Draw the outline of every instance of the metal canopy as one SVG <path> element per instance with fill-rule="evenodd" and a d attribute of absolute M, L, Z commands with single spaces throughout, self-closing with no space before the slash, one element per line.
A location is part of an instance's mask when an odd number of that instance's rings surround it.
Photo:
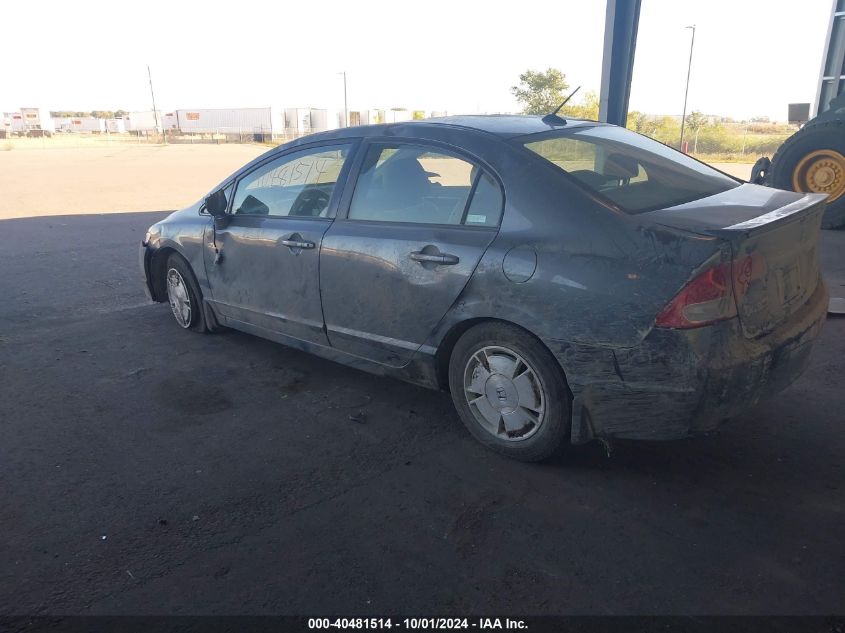
<path fill-rule="evenodd" d="M 830 22 L 829 23 L 824 55 L 816 97 L 815 110 L 815 115 L 819 115 L 826 111 L 831 101 L 845 90 L 845 0 L 833 0 Z"/>
<path fill-rule="evenodd" d="M 600 95 L 599 120 L 605 122 L 622 126 L 626 126 L 640 10 L 641 0 L 607 0 L 605 31 Z"/>

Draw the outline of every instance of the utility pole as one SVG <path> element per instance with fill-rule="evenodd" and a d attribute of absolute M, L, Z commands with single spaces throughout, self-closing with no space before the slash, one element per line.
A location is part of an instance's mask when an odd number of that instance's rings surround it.
<path fill-rule="evenodd" d="M 684 27 L 692 30 L 689 59 L 684 102 L 681 126 L 679 149 L 683 152 L 683 145 L 685 122 L 690 76 L 696 27 L 695 25 L 691 25 L 691 26 Z"/>
<path fill-rule="evenodd" d="M 153 83 L 151 77 L 150 67 L 148 64 L 147 68 L 152 100 L 153 111 L 156 128 L 160 128 L 162 132 L 163 140 L 164 144 L 167 143 L 165 131 L 163 125 L 163 120 L 160 126 L 159 124 L 158 113 L 156 107 L 154 92 L 153 87 Z"/>
<path fill-rule="evenodd" d="M 347 99 L 347 86 L 346 71 L 341 72 L 343 76 L 344 94 L 344 113 L 345 117 L 344 119 L 345 123 L 345 127 L 349 127 L 349 119 Z"/>

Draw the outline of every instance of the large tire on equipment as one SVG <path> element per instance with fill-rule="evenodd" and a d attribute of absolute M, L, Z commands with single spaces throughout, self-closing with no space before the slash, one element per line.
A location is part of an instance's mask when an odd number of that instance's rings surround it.
<path fill-rule="evenodd" d="M 451 354 L 449 368 L 449 384 L 453 402 L 464 424 L 477 440 L 493 450 L 517 460 L 533 462 L 544 460 L 558 453 L 569 443 L 571 406 L 569 393 L 560 366 L 546 347 L 528 332 L 509 324 L 498 322 L 490 322 L 475 326 L 461 336 Z"/>
<path fill-rule="evenodd" d="M 827 201 L 827 209 L 822 221 L 822 228 L 838 228 L 845 225 L 845 120 L 808 125 L 787 139 L 780 147 L 772 159 L 771 178 L 772 185 L 777 188 L 802 192 L 828 193 L 829 197 Z"/>

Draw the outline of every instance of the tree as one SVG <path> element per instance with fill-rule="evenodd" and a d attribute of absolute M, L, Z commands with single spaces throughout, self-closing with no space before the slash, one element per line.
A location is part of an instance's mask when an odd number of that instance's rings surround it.
<path fill-rule="evenodd" d="M 692 111 L 686 118 L 686 127 L 693 133 L 699 130 L 703 127 L 707 125 L 707 119 L 700 111 Z"/>
<path fill-rule="evenodd" d="M 599 112 L 599 98 L 596 92 L 592 91 L 586 93 L 580 103 L 572 104 L 571 102 L 562 108 L 561 114 L 575 118 L 593 120 L 598 120 Z M 553 111 L 560 103 L 559 101 L 552 109 Z"/>
<path fill-rule="evenodd" d="M 547 114 L 555 110 L 565 98 L 566 92 L 569 87 L 564 74 L 559 69 L 549 68 L 545 72 L 539 71 L 527 70 L 519 76 L 520 84 L 511 88 L 512 93 L 523 107 L 523 113 L 528 114 Z"/>
<path fill-rule="evenodd" d="M 628 113 L 626 127 L 631 130 L 644 135 L 653 137 L 658 130 L 659 124 L 655 117 L 646 114 L 638 111 L 633 111 Z"/>

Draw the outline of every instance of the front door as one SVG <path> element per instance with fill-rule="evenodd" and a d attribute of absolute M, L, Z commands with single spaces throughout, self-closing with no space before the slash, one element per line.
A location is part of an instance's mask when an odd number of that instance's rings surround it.
<path fill-rule="evenodd" d="M 468 159 L 438 147 L 390 142 L 368 144 L 345 218 L 337 218 L 324 237 L 321 254 L 320 275 L 324 314 L 331 346 L 394 367 L 404 366 L 423 344 L 466 285 L 480 259 L 497 232 L 504 202 L 498 182 Z"/>
<path fill-rule="evenodd" d="M 324 332 L 319 283 L 319 252 L 324 235 L 331 224 L 337 202 L 337 184 L 351 149 L 352 144 L 335 144 L 293 151 L 260 166 L 240 178 L 235 185 L 228 226 L 209 233 L 207 237 L 205 264 L 213 301 L 219 313 L 233 326 L 243 323 L 265 330 L 284 334 L 315 343 L 329 344 Z"/>

